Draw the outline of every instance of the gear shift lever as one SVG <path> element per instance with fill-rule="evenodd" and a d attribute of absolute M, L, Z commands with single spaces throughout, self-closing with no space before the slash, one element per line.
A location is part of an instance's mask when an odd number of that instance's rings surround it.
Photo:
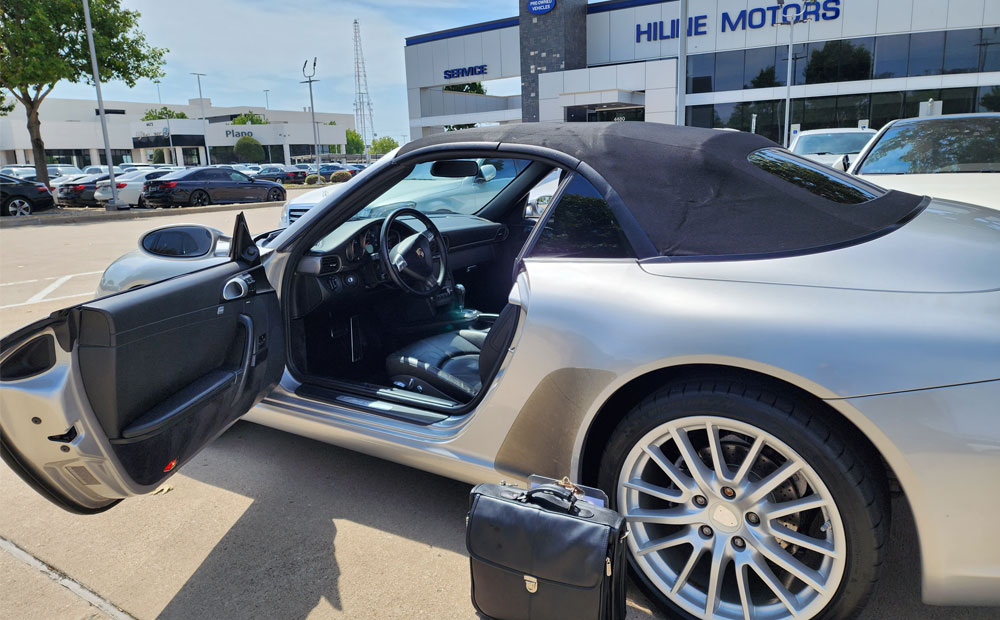
<path fill-rule="evenodd" d="M 455 296 L 458 309 L 459 313 L 463 312 L 465 303 L 466 291 L 465 286 L 458 282 L 455 286 Z"/>

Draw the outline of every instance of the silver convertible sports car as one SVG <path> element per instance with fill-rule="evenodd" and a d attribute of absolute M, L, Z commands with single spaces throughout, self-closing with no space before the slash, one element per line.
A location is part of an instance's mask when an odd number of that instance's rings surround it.
<path fill-rule="evenodd" d="M 1000 214 L 993 210 L 890 191 L 798 157 L 755 135 L 642 123 L 582 123 L 478 128 L 423 138 L 393 152 L 333 192 L 287 227 L 252 239 L 240 215 L 231 238 L 197 226 L 160 229 L 144 237 L 140 251 L 105 274 L 106 296 L 53 314 L 3 339 L 0 351 L 0 423 L 3 457 L 34 489 L 66 509 L 90 514 L 154 489 L 239 417 L 469 482 L 567 476 L 603 488 L 630 524 L 628 571 L 660 607 L 683 618 L 847 618 L 865 605 L 877 580 L 890 524 L 889 488 L 902 490 L 918 529 L 925 601 L 936 604 L 1000 604 L 1000 486 Z M 175 276 L 132 288 L 128 269 Z M 533 189 L 557 186 L 543 209 L 526 209 Z"/>

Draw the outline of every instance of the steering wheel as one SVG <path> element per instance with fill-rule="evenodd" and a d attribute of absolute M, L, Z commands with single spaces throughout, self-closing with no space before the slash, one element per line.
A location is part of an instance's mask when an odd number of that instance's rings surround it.
<path fill-rule="evenodd" d="M 389 277 L 393 283 L 406 292 L 417 296 L 428 297 L 436 293 L 444 284 L 448 273 L 446 248 L 443 237 L 429 217 L 413 208 L 399 208 L 386 217 L 381 228 L 379 240 L 379 250 Z M 423 232 L 414 234 L 402 239 L 392 249 L 388 247 L 389 232 L 398 218 L 404 216 L 409 216 L 423 223 L 426 228 Z M 419 285 L 410 284 L 406 278 L 415 280 Z M 432 243 L 436 246 L 437 252 L 432 251 Z M 437 266 L 435 275 L 435 262 Z"/>

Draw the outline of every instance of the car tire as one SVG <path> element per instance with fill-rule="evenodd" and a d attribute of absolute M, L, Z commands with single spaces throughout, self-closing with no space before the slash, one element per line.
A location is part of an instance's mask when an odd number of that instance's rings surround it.
<path fill-rule="evenodd" d="M 191 193 L 188 203 L 188 206 L 206 206 L 212 203 L 208 194 L 202 190 L 196 190 Z"/>
<path fill-rule="evenodd" d="M 4 204 L 2 213 L 3 215 L 18 216 L 30 216 L 33 212 L 33 206 L 30 200 L 19 196 L 15 196 L 7 200 Z"/>
<path fill-rule="evenodd" d="M 277 188 L 271 188 L 268 192 L 266 199 L 267 202 L 276 202 L 284 200 L 284 193 L 281 189 Z"/>
<path fill-rule="evenodd" d="M 744 618 L 744 607 L 752 607 L 750 617 L 792 618 L 789 604 L 796 606 L 799 619 L 853 617 L 868 602 L 878 577 L 889 525 L 888 483 L 881 463 L 858 431 L 808 398 L 742 380 L 708 378 L 671 383 L 644 399 L 622 419 L 608 441 L 600 464 L 599 483 L 614 507 L 627 516 L 632 535 L 628 538 L 630 573 L 642 591 L 667 614 L 681 619 Z M 724 464 L 720 477 L 713 454 Z M 804 509 L 787 513 L 793 501 Z M 755 455 L 749 466 L 741 466 L 749 454 Z M 785 589 L 769 587 L 765 578 Z M 800 572 L 793 579 L 788 567 Z"/>
<path fill-rule="evenodd" d="M 140 196 L 137 203 L 137 207 L 140 208 L 144 208 L 142 209 L 148 208 L 148 206 L 145 201 L 144 197 L 140 195 Z"/>

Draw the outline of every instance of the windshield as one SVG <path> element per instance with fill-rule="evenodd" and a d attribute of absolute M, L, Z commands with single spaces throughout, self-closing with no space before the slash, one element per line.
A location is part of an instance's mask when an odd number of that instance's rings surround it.
<path fill-rule="evenodd" d="M 427 213 L 443 213 L 474 214 L 480 210 L 513 181 L 528 164 L 526 160 L 488 158 L 465 161 L 474 162 L 478 167 L 478 173 L 471 176 L 436 176 L 431 173 L 435 162 L 418 163 L 407 176 L 350 219 L 355 220 L 384 216 L 399 208 L 408 207 Z"/>
<path fill-rule="evenodd" d="M 804 155 L 814 154 L 818 155 L 829 154 L 854 154 L 860 152 L 874 134 L 870 132 L 842 133 L 842 132 L 835 133 L 803 135 L 799 137 L 792 151 L 797 154 Z"/>
<path fill-rule="evenodd" d="M 926 174 L 949 173 L 979 173 L 1000 172 L 1000 116 L 983 117 L 944 118 L 931 120 L 904 122 L 891 126 L 874 146 L 857 171 L 858 174 Z"/>

